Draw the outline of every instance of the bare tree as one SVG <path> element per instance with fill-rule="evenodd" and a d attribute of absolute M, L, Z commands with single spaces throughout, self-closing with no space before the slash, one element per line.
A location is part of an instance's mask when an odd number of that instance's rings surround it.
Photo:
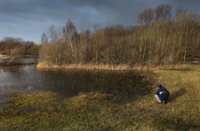
<path fill-rule="evenodd" d="M 77 32 L 75 25 L 70 19 L 66 24 L 66 25 L 63 29 L 63 35 L 66 40 L 68 39 L 72 39 L 72 38 Z"/>
<path fill-rule="evenodd" d="M 41 37 L 41 43 L 44 44 L 48 43 L 48 39 L 46 34 L 44 32 Z"/>
<path fill-rule="evenodd" d="M 171 5 L 167 4 L 164 4 L 162 5 L 157 6 L 156 10 L 155 8 L 155 20 L 158 22 L 162 22 L 169 21 L 170 20 L 172 15 L 171 16 L 171 12 L 172 8 Z"/>
<path fill-rule="evenodd" d="M 52 27 L 51 25 L 49 29 L 51 41 L 54 42 L 58 40 L 58 34 L 56 30 L 54 25 L 52 25 Z"/>
<path fill-rule="evenodd" d="M 70 20 L 65 24 L 67 25 L 63 28 L 63 32 L 65 40 L 67 40 L 70 45 L 72 54 L 75 58 L 74 48 L 74 45 L 72 40 L 73 38 L 77 33 L 76 27 L 75 27 L 74 23 Z"/>
<path fill-rule="evenodd" d="M 152 23 L 153 23 L 154 17 L 154 10 L 151 8 L 147 9 L 146 9 L 139 14 L 138 17 L 139 23 L 142 25 L 148 25 Z"/>

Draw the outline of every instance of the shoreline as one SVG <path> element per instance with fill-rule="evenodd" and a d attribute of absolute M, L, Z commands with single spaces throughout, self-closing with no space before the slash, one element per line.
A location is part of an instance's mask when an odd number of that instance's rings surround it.
<path fill-rule="evenodd" d="M 9 66 L 22 65 L 37 64 L 38 62 L 38 57 L 37 57 L 33 55 L 27 55 L 17 56 L 13 57 L 0 54 L 0 65 L 3 66 Z"/>
<path fill-rule="evenodd" d="M 73 70 L 95 70 L 112 71 L 143 71 L 160 70 L 189 70 L 191 69 L 190 65 L 182 64 L 171 65 L 159 66 L 145 66 L 135 65 L 131 66 L 123 64 L 116 65 L 102 64 L 69 64 L 62 65 L 50 64 L 45 63 L 41 62 L 40 61 L 37 65 L 37 68 L 40 69 L 56 69 Z"/>

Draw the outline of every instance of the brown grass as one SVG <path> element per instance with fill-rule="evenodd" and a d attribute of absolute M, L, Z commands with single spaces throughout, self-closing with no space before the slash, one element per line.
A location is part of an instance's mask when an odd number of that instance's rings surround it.
<path fill-rule="evenodd" d="M 171 65 L 155 66 L 147 66 L 135 65 L 131 66 L 124 64 L 115 65 L 103 64 L 77 64 L 59 65 L 53 64 L 39 63 L 37 66 L 38 69 L 61 69 L 84 70 L 103 70 L 120 71 L 140 71 L 157 70 L 189 70 L 191 69 L 190 65 L 182 64 Z"/>

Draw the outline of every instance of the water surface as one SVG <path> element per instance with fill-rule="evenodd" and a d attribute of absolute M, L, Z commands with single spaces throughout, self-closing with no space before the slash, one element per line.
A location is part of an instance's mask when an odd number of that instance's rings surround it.
<path fill-rule="evenodd" d="M 7 95 L 12 93 L 25 92 L 31 92 L 52 91 L 58 93 L 66 98 L 74 96 L 80 93 L 96 92 L 100 92 L 110 94 L 118 97 L 131 99 L 145 95 L 152 91 L 152 85 L 151 80 L 145 76 L 135 72 L 119 72 L 103 71 L 105 72 L 99 71 L 76 71 L 70 70 L 72 71 L 54 70 L 46 70 L 40 71 L 33 65 L 29 66 L 20 66 L 0 67 L 0 102 L 5 101 Z"/>

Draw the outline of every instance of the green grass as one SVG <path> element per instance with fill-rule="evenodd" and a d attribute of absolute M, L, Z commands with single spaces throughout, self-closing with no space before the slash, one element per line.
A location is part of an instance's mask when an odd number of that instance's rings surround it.
<path fill-rule="evenodd" d="M 13 98 L 9 102 L 5 103 L 10 105 L 9 107 L 0 110 L 0 130 L 73 130 L 79 131 L 90 130 L 123 130 L 127 131 L 132 130 L 200 130 L 200 66 L 195 66 L 190 70 L 186 71 L 166 70 L 154 70 L 153 73 L 157 79 L 157 83 L 161 83 L 169 89 L 171 93 L 170 101 L 166 104 L 160 104 L 156 103 L 153 93 L 142 97 L 134 101 L 119 103 L 112 100 L 112 96 L 109 94 L 104 94 L 96 92 L 84 93 L 80 93 L 79 95 L 66 99 L 52 92 L 29 93 L 15 94 Z"/>

